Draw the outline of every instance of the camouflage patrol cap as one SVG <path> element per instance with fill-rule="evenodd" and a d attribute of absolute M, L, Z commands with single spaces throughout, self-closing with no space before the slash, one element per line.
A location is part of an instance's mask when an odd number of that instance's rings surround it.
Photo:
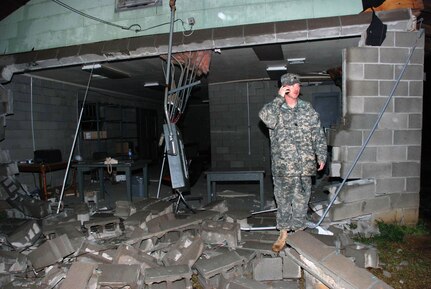
<path fill-rule="evenodd" d="M 280 81 L 282 86 L 288 85 L 292 85 L 296 83 L 299 83 L 300 85 L 300 80 L 299 75 L 291 73 L 287 73 L 283 75 L 282 74 Z"/>

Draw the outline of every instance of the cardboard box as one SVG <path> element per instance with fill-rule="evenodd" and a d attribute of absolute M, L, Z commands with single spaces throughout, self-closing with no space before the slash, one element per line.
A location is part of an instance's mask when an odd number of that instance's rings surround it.
<path fill-rule="evenodd" d="M 120 142 L 115 144 L 115 152 L 118 154 L 127 154 L 129 149 L 129 143 L 127 142 Z"/>
<path fill-rule="evenodd" d="M 84 139 L 90 140 L 91 139 L 106 139 L 107 137 L 107 131 L 84 131 L 83 134 Z"/>

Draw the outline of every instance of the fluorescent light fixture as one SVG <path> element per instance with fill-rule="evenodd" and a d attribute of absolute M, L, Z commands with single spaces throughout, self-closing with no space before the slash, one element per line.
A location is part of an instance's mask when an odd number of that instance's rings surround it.
<path fill-rule="evenodd" d="M 282 71 L 287 70 L 287 67 L 285 66 L 278 65 L 280 66 L 270 66 L 265 69 L 268 71 Z"/>
<path fill-rule="evenodd" d="M 101 64 L 97 63 L 95 64 L 91 64 L 82 66 L 82 70 L 87 72 L 91 72 L 92 70 L 93 76 L 93 77 L 98 78 L 106 78 L 115 79 L 130 78 L 130 75 L 127 73 L 110 66 L 106 64 Z"/>
<path fill-rule="evenodd" d="M 289 58 L 287 59 L 288 63 L 289 64 L 304 64 L 306 59 L 307 58 Z"/>
<path fill-rule="evenodd" d="M 93 70 L 95 69 L 99 69 L 101 68 L 101 64 L 91 64 L 87 65 L 84 65 L 82 68 L 82 70 L 87 71 L 91 71 L 93 68 Z"/>
<path fill-rule="evenodd" d="M 145 82 L 144 85 L 144 87 L 151 87 L 158 86 L 161 84 L 158 82 Z"/>

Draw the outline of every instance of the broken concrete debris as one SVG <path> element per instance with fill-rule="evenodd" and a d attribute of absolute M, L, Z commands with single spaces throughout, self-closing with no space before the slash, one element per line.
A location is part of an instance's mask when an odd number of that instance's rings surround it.
<path fill-rule="evenodd" d="M 117 203 L 120 213 L 100 213 L 88 214 L 88 220 L 81 218 L 88 211 L 88 207 L 77 206 L 75 211 L 67 209 L 55 216 L 49 216 L 42 221 L 30 220 L 21 223 L 15 232 L 7 235 L 0 252 L 0 288 L 58 288 L 62 289 L 99 288 L 183 288 L 192 289 L 195 281 L 206 289 L 214 288 L 231 289 L 287 288 L 298 289 L 301 277 L 305 275 L 306 288 L 383 288 L 391 288 L 362 268 L 378 266 L 378 256 L 375 248 L 355 243 L 340 228 L 330 228 L 334 234 L 330 236 L 322 236 L 311 232 L 299 231 L 289 235 L 287 248 L 278 254 L 271 251 L 271 245 L 277 237 L 277 231 L 241 231 L 240 225 L 250 213 L 229 212 L 224 202 L 217 201 L 190 215 L 173 213 L 172 203 L 154 198 L 134 203 Z"/>

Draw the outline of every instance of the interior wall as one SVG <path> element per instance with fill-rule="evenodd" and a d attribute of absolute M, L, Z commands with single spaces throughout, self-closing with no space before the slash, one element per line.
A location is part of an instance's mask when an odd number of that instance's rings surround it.
<path fill-rule="evenodd" d="M 220 169 L 233 168 L 251 168 L 264 169 L 268 175 L 271 173 L 270 161 L 270 148 L 268 130 L 258 117 L 258 113 L 265 103 L 271 102 L 278 92 L 277 81 L 257 81 L 255 82 L 249 82 L 229 83 L 210 86 L 209 92 L 210 110 L 211 152 L 211 162 L 212 168 Z M 301 98 L 307 101 L 311 102 L 313 93 L 339 92 L 339 88 L 334 85 L 323 85 L 319 86 L 303 86 L 301 90 Z"/>
<path fill-rule="evenodd" d="M 61 83 L 49 81 L 22 75 L 15 75 L 11 82 L 4 86 L 13 91 L 13 114 L 6 117 L 5 139 L 0 144 L 0 150 L 8 150 L 12 161 L 20 161 L 33 159 L 33 151 L 43 149 L 57 149 L 61 151 L 63 160 L 67 160 L 71 149 L 79 116 L 78 102 L 82 101 L 85 93 L 85 89 Z M 136 107 L 153 108 L 161 114 L 162 103 L 155 103 L 141 102 L 137 98 L 129 99 L 119 96 L 90 92 L 87 97 L 87 102 L 99 102 L 127 105 Z M 21 173 L 17 177 L 32 190 L 38 185 L 38 176 L 27 173 Z M 61 185 L 64 175 L 64 171 L 57 171 L 48 174 L 48 184 L 55 186 Z M 93 150 L 92 146 L 80 147 L 82 155 L 86 149 L 86 154 Z M 79 152 L 76 146 L 74 156 Z"/>

